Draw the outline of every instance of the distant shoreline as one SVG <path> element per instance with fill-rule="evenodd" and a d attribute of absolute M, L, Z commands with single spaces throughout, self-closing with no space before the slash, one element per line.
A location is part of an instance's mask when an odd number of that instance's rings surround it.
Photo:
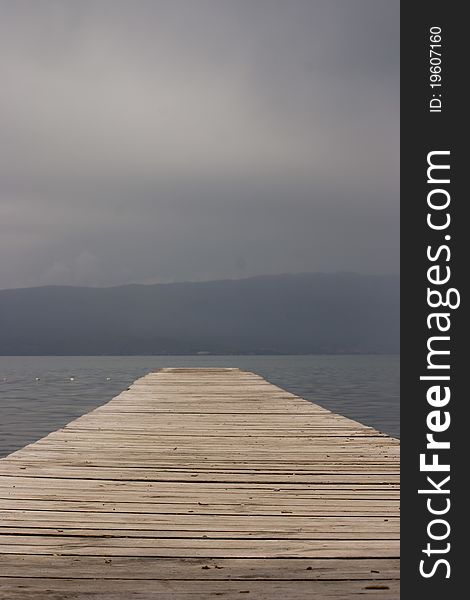
<path fill-rule="evenodd" d="M 188 356 L 201 358 L 238 356 L 249 357 L 254 356 L 259 357 L 308 356 L 400 356 L 400 352 L 339 352 L 297 353 L 237 353 L 189 353 L 161 354 L 146 354 L 142 353 L 124 354 L 27 354 L 8 354 L 0 353 L 0 357 L 24 357 L 22 358 L 33 357 L 154 357 L 183 357 Z"/>

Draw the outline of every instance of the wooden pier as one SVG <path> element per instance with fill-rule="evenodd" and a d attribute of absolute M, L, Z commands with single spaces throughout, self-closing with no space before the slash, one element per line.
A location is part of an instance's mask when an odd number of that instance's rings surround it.
<path fill-rule="evenodd" d="M 399 598 L 399 444 L 396 439 L 329 411 L 273 385 L 257 375 L 235 369 L 163 369 L 143 377 L 111 401 L 0 461 L 0 600 L 184 600 L 226 599 L 283 600 L 377 598 Z"/>

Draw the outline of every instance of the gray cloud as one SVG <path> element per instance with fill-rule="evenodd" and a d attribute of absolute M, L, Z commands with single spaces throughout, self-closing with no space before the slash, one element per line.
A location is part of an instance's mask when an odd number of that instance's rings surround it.
<path fill-rule="evenodd" d="M 362 272 L 396 272 L 398 268 L 398 171 L 399 165 L 398 0 L 126 0 L 20 0 L 0 2 L 0 131 L 0 288 L 56 283 L 96 285 L 244 276 L 262 273 L 350 270 Z"/>

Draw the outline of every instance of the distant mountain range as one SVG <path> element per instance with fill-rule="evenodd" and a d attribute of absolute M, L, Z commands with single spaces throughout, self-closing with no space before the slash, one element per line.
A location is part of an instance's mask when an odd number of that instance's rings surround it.
<path fill-rule="evenodd" d="M 107 288 L 57 286 L 4 290 L 0 291 L 0 355 L 70 355 L 189 354 L 202 353 L 225 354 L 388 353 L 399 352 L 399 280 L 397 276 L 374 276 L 345 273 L 264 276 L 235 280 L 147 285 L 129 285 Z"/>

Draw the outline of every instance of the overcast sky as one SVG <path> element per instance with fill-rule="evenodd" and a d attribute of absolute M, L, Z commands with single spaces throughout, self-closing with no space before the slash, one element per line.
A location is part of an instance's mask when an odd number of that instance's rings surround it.
<path fill-rule="evenodd" d="M 198 280 L 277 273 L 349 270 L 367 273 L 398 273 L 399 216 L 399 1 L 393 0 L 0 0 L 0 288 L 49 284 L 112 285 L 135 282 Z"/>

